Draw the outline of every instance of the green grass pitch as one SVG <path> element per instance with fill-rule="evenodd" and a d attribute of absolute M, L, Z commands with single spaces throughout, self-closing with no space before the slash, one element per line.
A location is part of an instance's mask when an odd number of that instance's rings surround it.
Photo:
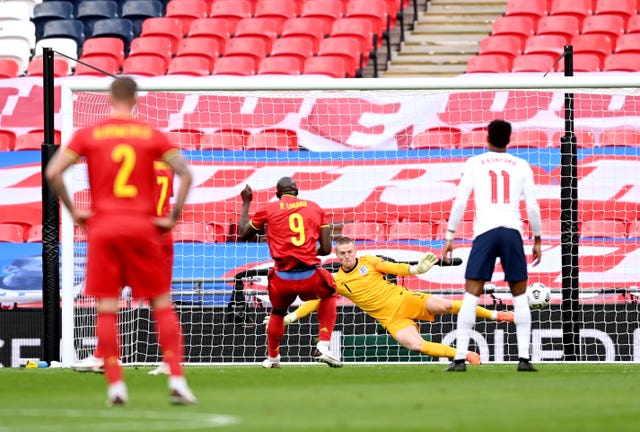
<path fill-rule="evenodd" d="M 471 366 L 466 373 L 443 373 L 444 363 L 427 365 L 387 365 L 373 366 L 347 365 L 341 369 L 330 369 L 322 365 L 304 366 L 283 365 L 281 369 L 263 369 L 258 366 L 224 367 L 187 367 L 186 371 L 192 387 L 199 399 L 198 406 L 176 407 L 168 405 L 166 377 L 146 375 L 150 368 L 125 368 L 125 377 L 129 386 L 130 402 L 126 407 L 105 408 L 106 386 L 103 375 L 77 373 L 67 369 L 40 369 L 10 368 L 0 369 L 0 432 L 41 432 L 212 431 L 388 431 L 538 431 L 640 431 L 640 364 L 539 364 L 539 373 L 517 373 L 513 364 Z"/>

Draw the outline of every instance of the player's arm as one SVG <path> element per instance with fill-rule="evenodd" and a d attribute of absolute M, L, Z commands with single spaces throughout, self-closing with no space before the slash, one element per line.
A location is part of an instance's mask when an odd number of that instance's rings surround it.
<path fill-rule="evenodd" d="M 170 151 L 164 155 L 163 159 L 175 174 L 179 178 L 180 182 L 172 212 L 169 217 L 161 218 L 156 218 L 156 224 L 162 228 L 169 230 L 175 225 L 184 207 L 188 193 L 192 183 L 192 174 L 180 152 L 176 150 L 177 151 Z"/>
<path fill-rule="evenodd" d="M 317 256 L 325 256 L 330 254 L 332 249 L 331 236 L 331 229 L 329 225 L 323 225 L 321 228 L 319 241 L 320 243 L 317 250 Z"/>
<path fill-rule="evenodd" d="M 437 256 L 431 252 L 427 252 L 417 263 L 412 265 L 405 263 L 395 263 L 380 259 L 380 261 L 374 264 L 374 268 L 379 272 L 387 274 L 393 274 L 401 276 L 420 274 L 424 273 L 431 269 L 438 261 Z"/>
<path fill-rule="evenodd" d="M 450 214 L 447 226 L 447 231 L 445 235 L 445 243 L 442 250 L 442 254 L 443 260 L 448 261 L 451 259 L 451 254 L 453 250 L 453 243 L 454 235 L 458 225 L 464 214 L 468 198 L 473 188 L 473 177 L 470 168 L 469 162 L 464 164 L 462 177 L 455 198 Z"/>
<path fill-rule="evenodd" d="M 261 232 L 261 230 L 252 225 L 249 218 L 249 209 L 253 198 L 252 191 L 251 187 L 247 184 L 240 194 L 242 199 L 242 208 L 241 215 L 239 223 L 239 235 L 238 239 L 241 241 L 246 241 L 250 240 L 257 234 Z"/>
<path fill-rule="evenodd" d="M 86 219 L 83 215 L 79 214 L 68 192 L 63 180 L 63 174 L 69 167 L 75 163 L 78 157 L 74 152 L 64 149 L 59 149 L 48 163 L 45 173 L 45 177 L 50 187 L 54 192 L 62 201 L 71 214 L 75 222 L 82 225 Z"/>
<path fill-rule="evenodd" d="M 533 178 L 533 173 L 529 167 L 529 172 L 526 177 L 523 190 L 526 206 L 526 210 L 529 222 L 534 238 L 534 245 L 532 250 L 533 260 L 532 264 L 535 265 L 539 264 L 541 257 L 541 215 L 539 205 L 537 201 L 535 190 L 535 184 Z"/>

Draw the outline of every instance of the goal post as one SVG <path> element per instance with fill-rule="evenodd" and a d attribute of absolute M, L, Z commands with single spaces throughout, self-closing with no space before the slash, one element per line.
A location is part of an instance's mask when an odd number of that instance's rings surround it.
<path fill-rule="evenodd" d="M 562 340 L 578 341 L 576 361 L 640 361 L 640 312 L 638 308 L 640 209 L 640 121 L 640 75 L 585 74 L 572 77 L 533 74 L 469 75 L 452 78 L 329 79 L 309 77 L 268 77 L 216 79 L 140 78 L 138 117 L 168 132 L 181 147 L 194 175 L 194 184 L 181 221 L 189 232 L 176 234 L 172 295 L 181 317 L 189 364 L 258 364 L 266 353 L 265 325 L 261 324 L 269 309 L 264 270 L 272 265 L 265 242 L 238 243 L 235 238 L 240 209 L 239 191 L 250 183 L 255 198 L 250 211 L 273 198 L 275 184 L 282 175 L 294 176 L 302 196 L 316 201 L 332 215 L 334 233 L 354 237 L 360 254 L 381 255 L 397 261 L 414 261 L 428 250 L 438 254 L 443 244 L 442 229 L 447 220 L 464 160 L 484 150 L 484 128 L 493 118 L 504 118 L 513 124 L 511 152 L 528 160 L 533 167 L 544 224 L 542 265 L 529 268 L 530 282 L 539 281 L 552 288 L 552 302 L 548 309 L 533 312 L 532 355 L 535 361 L 566 361 Z M 81 294 L 86 244 L 65 210 L 62 214 L 62 361 L 65 366 L 92 353 L 95 343 L 93 302 Z M 348 363 L 434 360 L 402 349 L 370 318 L 348 301 L 342 298 L 331 348 Z M 109 114 L 106 92 L 112 79 L 65 79 L 61 85 L 61 126 L 63 146 L 77 128 L 93 124 Z M 123 296 L 120 318 L 124 363 L 149 364 L 160 361 L 147 303 Z M 573 113 L 577 139 L 578 207 L 579 233 L 564 233 L 561 208 L 562 138 L 565 132 L 564 93 L 575 94 Z M 484 363 L 516 360 L 515 325 L 478 319 L 470 347 L 481 353 Z M 460 300 L 464 289 L 464 266 L 435 268 L 423 275 L 396 279 L 407 288 Z M 281 348 L 285 362 L 309 363 L 317 321 L 313 315 L 289 326 Z M 563 278 L 563 238 L 578 238 L 579 311 L 563 310 L 563 291 L 569 289 Z M 480 302 L 489 309 L 511 309 L 511 299 L 499 265 Z M 445 315 L 419 325 L 426 339 L 455 345 L 455 316 Z M 86 170 L 81 162 L 64 177 L 78 205 L 88 205 Z M 468 205 L 456 239 L 454 255 L 466 261 L 471 244 L 472 204 Z M 245 143 L 242 149 L 222 149 L 213 145 L 221 141 Z M 523 232 L 526 253 L 530 253 L 532 238 L 526 223 Z M 582 316 L 582 322 L 565 327 L 566 316 Z M 323 261 L 327 265 L 336 259 L 332 254 Z M 564 335 L 568 328 L 575 329 L 576 335 Z"/>

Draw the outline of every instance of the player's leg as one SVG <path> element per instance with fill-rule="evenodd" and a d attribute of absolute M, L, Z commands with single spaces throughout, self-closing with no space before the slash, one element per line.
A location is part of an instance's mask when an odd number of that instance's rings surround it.
<path fill-rule="evenodd" d="M 280 367 L 280 344 L 285 331 L 284 318 L 287 313 L 288 308 L 293 302 L 297 295 L 294 290 L 298 281 L 283 280 L 277 275 L 275 270 L 272 269 L 269 273 L 268 278 L 268 294 L 272 307 L 271 309 L 269 322 L 267 326 L 267 359 L 263 362 L 262 366 L 266 368 L 276 368 Z"/>
<path fill-rule="evenodd" d="M 165 281 L 164 283 L 170 287 L 172 283 L 173 261 L 174 252 L 173 239 L 170 231 L 166 233 L 163 233 L 161 237 L 162 251 L 162 260 L 160 264 L 160 268 L 164 275 Z M 163 362 L 157 367 L 147 373 L 150 375 L 171 375 L 172 367 L 163 356 Z M 183 349 L 183 340 L 180 334 L 180 349 Z M 159 320 L 164 320 L 161 316 Z M 180 327 L 177 328 L 180 332 Z M 178 321 L 176 316 L 176 321 Z"/>
<path fill-rule="evenodd" d="M 118 298 L 97 298 L 96 303 L 97 310 L 96 329 L 96 335 L 100 346 L 104 361 L 104 372 L 108 385 L 108 394 L 107 403 L 109 406 L 120 405 L 125 405 L 128 401 L 128 391 L 123 379 L 122 367 L 119 363 L 118 317 Z"/>
<path fill-rule="evenodd" d="M 500 257 L 505 275 L 505 279 L 509 284 L 513 298 L 514 310 L 514 320 L 516 327 L 516 338 L 517 342 L 519 363 L 518 368 L 519 371 L 536 371 L 530 363 L 531 314 L 527 298 L 525 294 L 528 280 L 527 263 L 521 236 L 519 232 L 515 230 L 503 229 L 504 233 L 501 236 L 501 252 Z"/>
<path fill-rule="evenodd" d="M 458 300 L 451 300 L 433 295 L 429 295 L 426 302 L 426 309 L 431 315 L 448 314 L 458 314 L 462 305 L 462 301 Z M 514 322 L 513 312 L 507 311 L 495 311 L 487 309 L 481 306 L 476 306 L 476 317 L 486 319 L 503 322 Z"/>
<path fill-rule="evenodd" d="M 478 236 L 474 240 L 467 264 L 465 275 L 465 292 L 459 312 L 457 316 L 456 347 L 457 351 L 452 364 L 447 370 L 452 371 L 464 371 L 464 363 L 467 355 L 471 332 L 476 320 L 476 309 L 486 280 L 490 280 L 495 265 L 496 253 L 496 233 L 492 230 Z"/>

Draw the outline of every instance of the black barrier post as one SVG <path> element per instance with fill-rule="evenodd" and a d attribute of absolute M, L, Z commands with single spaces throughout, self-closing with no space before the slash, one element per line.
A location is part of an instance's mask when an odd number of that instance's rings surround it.
<path fill-rule="evenodd" d="M 51 48 L 44 47 L 43 52 L 43 89 L 44 111 L 44 140 L 41 149 L 42 197 L 42 245 L 43 275 L 42 289 L 43 301 L 44 327 L 42 355 L 42 359 L 49 363 L 53 360 L 60 361 L 61 319 L 60 300 L 59 247 L 59 200 L 45 181 L 44 174 L 49 161 L 56 151 L 60 143 L 54 143 L 54 54 Z"/>
<path fill-rule="evenodd" d="M 564 99 L 565 107 L 565 134 L 561 139 L 561 240 L 562 284 L 562 320 L 564 361 L 577 361 L 579 357 L 579 332 L 582 322 L 579 301 L 579 283 L 578 254 L 579 239 L 578 230 L 578 206 L 577 141 L 574 126 L 574 93 L 565 93 Z M 570 44 L 564 47 L 565 76 L 573 76 L 573 48 Z"/>

